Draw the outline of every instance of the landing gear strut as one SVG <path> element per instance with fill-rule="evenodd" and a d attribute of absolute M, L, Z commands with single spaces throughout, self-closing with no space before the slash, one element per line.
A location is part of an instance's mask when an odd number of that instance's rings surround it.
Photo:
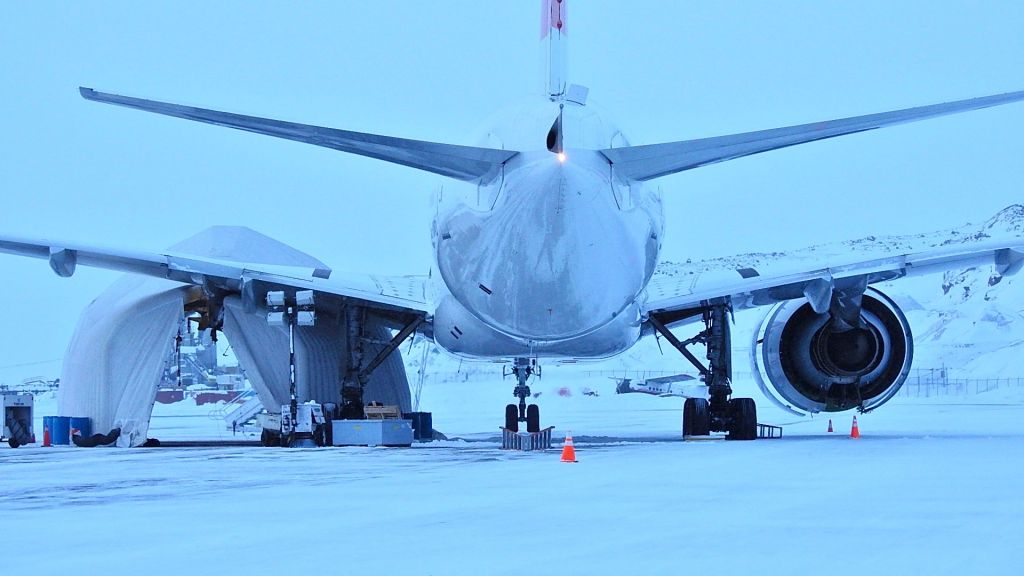
<path fill-rule="evenodd" d="M 513 391 L 513 395 L 519 399 L 519 404 L 507 404 L 505 411 L 505 428 L 510 431 L 519 432 L 519 423 L 525 422 L 529 433 L 540 432 L 539 407 L 535 404 L 527 404 L 527 400 L 532 394 L 527 382 L 530 376 L 535 374 L 540 377 L 540 369 L 535 359 L 523 358 L 516 358 L 511 372 L 517 379 L 517 384 Z"/>
<path fill-rule="evenodd" d="M 413 335 L 418 328 L 424 321 L 424 317 L 418 316 L 411 319 L 380 351 L 366 366 L 362 367 L 364 355 L 363 343 L 368 340 L 365 334 L 366 313 L 364 309 L 354 306 L 348 306 L 345 310 L 349 367 L 343 379 L 341 392 L 342 402 L 339 415 L 341 419 L 365 419 L 363 393 L 372 373 L 408 338 Z"/>
<path fill-rule="evenodd" d="M 709 303 L 706 307 L 692 311 L 694 315 L 701 314 L 705 328 L 697 336 L 681 342 L 654 313 L 647 319 L 652 327 L 675 347 L 701 373 L 701 378 L 708 387 L 708 399 L 698 398 L 689 398 L 684 402 L 683 421 L 683 436 L 708 435 L 711 431 L 728 432 L 727 440 L 752 440 L 757 438 L 756 404 L 749 398 L 732 398 L 731 378 L 732 372 L 730 326 L 728 317 L 731 312 L 731 304 L 727 299 Z M 704 364 L 686 348 L 697 343 L 706 345 L 708 366 Z"/>

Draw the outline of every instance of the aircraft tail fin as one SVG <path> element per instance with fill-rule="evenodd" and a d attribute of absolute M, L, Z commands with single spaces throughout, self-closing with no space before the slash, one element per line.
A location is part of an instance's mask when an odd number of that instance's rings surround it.
<path fill-rule="evenodd" d="M 568 59 L 567 54 L 567 0 L 542 0 L 541 29 L 541 38 L 545 64 L 545 85 L 548 96 L 553 100 L 560 100 L 564 98 L 568 87 L 567 76 Z"/>
<path fill-rule="evenodd" d="M 83 87 L 79 91 L 85 99 L 120 106 L 297 141 L 378 159 L 466 181 L 488 181 L 500 173 L 502 165 L 519 152 L 413 140 L 281 121 L 99 92 Z"/>

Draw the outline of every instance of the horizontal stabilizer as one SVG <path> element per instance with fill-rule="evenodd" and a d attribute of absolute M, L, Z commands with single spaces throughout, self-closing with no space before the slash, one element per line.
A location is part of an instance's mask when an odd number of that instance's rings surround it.
<path fill-rule="evenodd" d="M 100 92 L 82 87 L 79 93 L 88 100 L 129 107 L 155 113 L 297 141 L 387 161 L 466 181 L 489 180 L 499 173 L 502 165 L 518 152 L 412 140 L 315 126 L 179 105 Z"/>
<path fill-rule="evenodd" d="M 644 181 L 715 163 L 791 146 L 884 127 L 1020 101 L 1024 99 L 1024 90 L 1004 94 L 855 117 L 732 135 L 668 143 L 601 150 L 619 175 L 629 180 Z"/>

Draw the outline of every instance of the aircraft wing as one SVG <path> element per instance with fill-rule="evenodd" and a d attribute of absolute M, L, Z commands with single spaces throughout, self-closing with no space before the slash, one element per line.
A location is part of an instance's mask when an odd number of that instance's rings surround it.
<path fill-rule="evenodd" d="M 250 116 L 100 92 L 82 87 L 80 93 L 84 99 L 115 105 L 302 142 L 387 161 L 466 181 L 488 180 L 500 173 L 501 166 L 519 152 L 413 140 L 342 130 Z"/>
<path fill-rule="evenodd" d="M 106 248 L 63 242 L 0 237 L 0 252 L 49 260 L 50 267 L 61 277 L 70 277 L 78 265 L 101 268 L 162 278 L 203 287 L 210 290 L 242 294 L 243 302 L 255 306 L 258 293 L 278 289 L 314 290 L 319 293 L 360 301 L 369 307 L 382 310 L 423 316 L 432 313 L 426 298 L 426 278 L 421 276 L 390 277 L 367 275 L 343 275 L 324 268 L 267 264 L 263 263 L 253 264 L 172 252 L 149 252 Z"/>
<path fill-rule="evenodd" d="M 645 379 L 644 382 L 648 384 L 670 384 L 680 382 L 693 381 L 698 379 L 690 374 L 677 374 L 675 375 L 665 376 Z"/>
<path fill-rule="evenodd" d="M 978 242 L 939 247 L 917 252 L 887 256 L 868 260 L 852 261 L 850 255 L 826 257 L 811 269 L 788 269 L 777 267 L 761 270 L 750 268 L 684 273 L 671 276 L 656 276 L 648 285 L 644 312 L 656 315 L 666 324 L 682 321 L 689 317 L 686 311 L 698 308 L 708 301 L 730 296 L 736 310 L 772 304 L 790 299 L 805 298 L 818 308 L 826 308 L 834 285 L 840 281 L 866 278 L 868 285 L 909 276 L 981 265 L 992 265 L 999 275 L 1013 275 L 1024 266 L 1024 239 Z"/>
<path fill-rule="evenodd" d="M 619 175 L 630 180 L 644 181 L 711 164 L 795 145 L 951 114 L 990 107 L 1024 100 L 1024 90 L 1003 94 L 848 118 L 731 135 L 659 144 L 607 149 L 601 151 Z"/>

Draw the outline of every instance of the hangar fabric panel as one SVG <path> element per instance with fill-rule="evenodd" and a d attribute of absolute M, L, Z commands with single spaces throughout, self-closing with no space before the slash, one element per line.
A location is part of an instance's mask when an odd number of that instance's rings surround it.
<path fill-rule="evenodd" d="M 57 406 L 61 415 L 90 418 L 96 431 L 104 433 L 114 428 L 121 428 L 118 446 L 139 445 L 145 442 L 156 392 L 182 318 L 187 287 L 172 281 L 125 275 L 117 281 L 83 312 L 64 358 Z"/>

